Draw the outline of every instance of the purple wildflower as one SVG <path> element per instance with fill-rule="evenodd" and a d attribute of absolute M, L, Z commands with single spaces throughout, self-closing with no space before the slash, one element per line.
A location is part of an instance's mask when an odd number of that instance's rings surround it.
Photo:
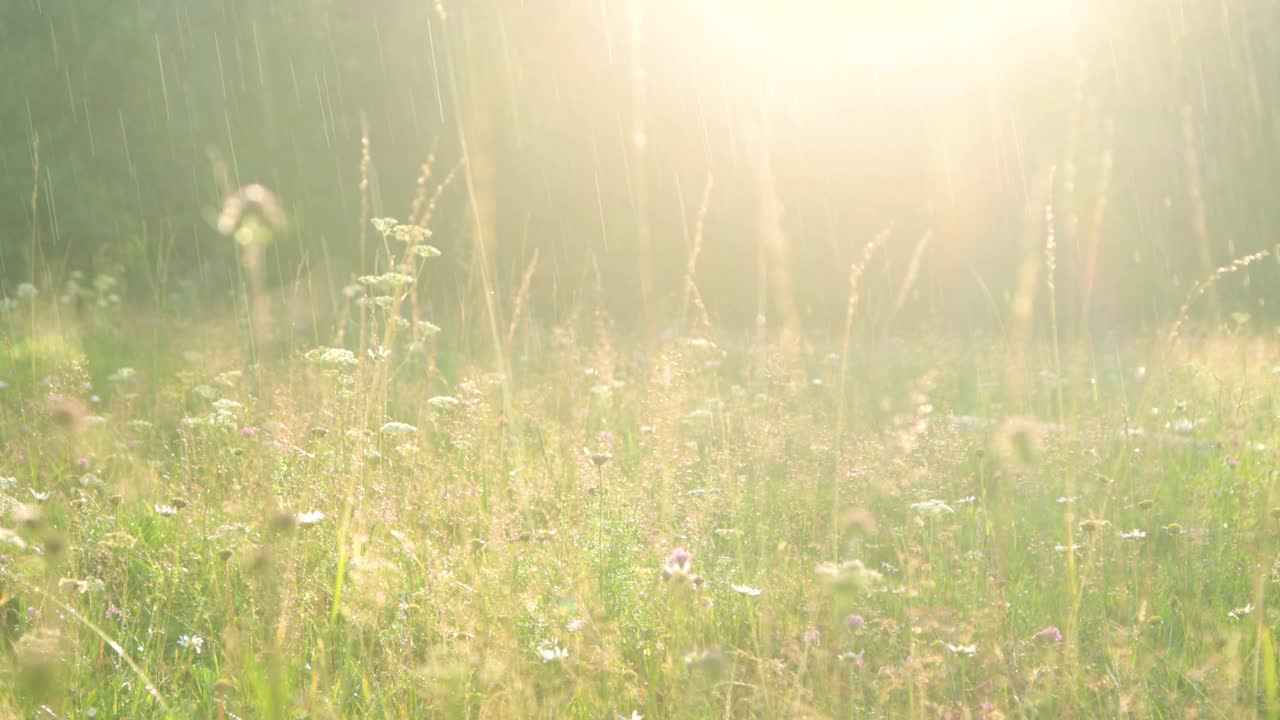
<path fill-rule="evenodd" d="M 692 567 L 693 555 L 688 551 L 682 548 L 677 548 L 671 552 L 663 565 L 663 574 L 666 579 L 674 579 L 685 580 L 698 585 L 702 581 L 697 575 L 692 573 Z"/>
<path fill-rule="evenodd" d="M 1033 639 L 1039 641 L 1060 642 L 1063 640 L 1063 636 L 1059 629 L 1055 626 L 1048 626 L 1033 635 Z"/>
<path fill-rule="evenodd" d="M 861 614 L 853 613 L 845 617 L 844 623 L 850 630 L 856 630 L 864 628 L 867 623 Z"/>

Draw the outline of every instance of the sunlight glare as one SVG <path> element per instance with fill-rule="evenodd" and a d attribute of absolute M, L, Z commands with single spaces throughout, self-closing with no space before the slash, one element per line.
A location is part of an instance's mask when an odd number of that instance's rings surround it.
<path fill-rule="evenodd" d="M 976 0 L 964 3 L 945 0 L 920 0 L 899 3 L 835 2 L 828 0 L 802 2 L 707 0 L 697 4 L 692 24 L 699 41 L 716 47 L 721 62 L 748 72 L 767 72 L 779 78 L 822 76 L 871 76 L 900 93 L 931 93 L 957 82 L 964 86 L 990 66 L 1011 67 L 1070 50 L 1075 19 L 1072 0 Z"/>

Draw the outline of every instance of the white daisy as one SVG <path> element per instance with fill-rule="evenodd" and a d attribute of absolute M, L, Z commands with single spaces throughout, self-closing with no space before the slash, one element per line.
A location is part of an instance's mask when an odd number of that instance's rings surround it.
<path fill-rule="evenodd" d="M 177 642 L 178 646 L 184 649 L 194 650 L 197 655 L 202 653 L 204 641 L 201 637 L 193 635 L 181 635 Z"/>

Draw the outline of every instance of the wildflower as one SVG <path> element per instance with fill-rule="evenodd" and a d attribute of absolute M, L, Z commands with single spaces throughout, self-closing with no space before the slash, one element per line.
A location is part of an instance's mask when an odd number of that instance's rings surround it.
<path fill-rule="evenodd" d="M 256 429 L 252 427 L 247 426 L 240 429 L 240 434 L 241 436 L 248 439 L 254 438 L 256 435 Z"/>
<path fill-rule="evenodd" d="M 681 579 L 692 580 L 696 578 L 691 572 L 693 556 L 690 552 L 682 548 L 677 548 L 668 556 L 663 565 L 664 576 L 668 579 Z"/>
<path fill-rule="evenodd" d="M 1054 548 L 1056 552 L 1065 553 L 1069 551 L 1073 552 L 1081 550 L 1083 548 L 1083 544 L 1079 543 L 1073 543 L 1071 546 L 1067 546 L 1060 544 L 1056 544 Z"/>
<path fill-rule="evenodd" d="M 177 642 L 178 646 L 184 649 L 192 650 L 198 655 L 202 653 L 204 641 L 201 637 L 193 635 L 181 635 Z"/>
<path fill-rule="evenodd" d="M 1239 463 L 1237 459 L 1232 456 L 1228 456 L 1223 460 L 1226 467 L 1233 470 L 1237 468 Z"/>
<path fill-rule="evenodd" d="M 216 226 L 219 233 L 226 236 L 234 236 L 241 245 L 252 244 L 258 240 L 263 231 L 282 228 L 286 225 L 287 219 L 274 195 L 266 188 L 260 184 L 255 183 L 243 187 L 225 199 L 223 208 L 217 220 Z"/>
<path fill-rule="evenodd" d="M 644 720 L 644 716 L 637 711 L 633 711 L 630 715 L 626 716 L 617 715 L 617 720 Z"/>
<path fill-rule="evenodd" d="M 1255 608 L 1253 604 L 1249 603 L 1242 607 L 1236 608 L 1228 613 L 1229 617 L 1238 620 L 1252 613 Z"/>
<path fill-rule="evenodd" d="M 943 502 L 935 499 L 931 499 L 923 502 L 915 503 L 910 506 L 911 510 L 936 516 L 944 514 L 954 514 L 955 510 Z"/>
<path fill-rule="evenodd" d="M 18 301 L 29 301 L 33 299 L 37 296 L 38 292 L 35 286 L 28 282 L 23 282 L 16 287 L 16 294 Z"/>
<path fill-rule="evenodd" d="M 731 584 L 730 586 L 732 590 L 741 595 L 751 597 L 755 597 L 760 595 L 762 591 L 759 587 L 745 585 Z"/>
<path fill-rule="evenodd" d="M 43 502 L 49 499 L 52 495 L 52 491 L 39 492 L 32 488 L 28 489 L 33 498 L 38 502 Z"/>
<path fill-rule="evenodd" d="M 1126 532 L 1121 532 L 1117 533 L 1117 536 L 1123 539 L 1142 539 L 1146 537 L 1146 533 L 1143 531 L 1135 528 L 1134 530 Z"/>
<path fill-rule="evenodd" d="M 836 656 L 840 661 L 853 662 L 859 666 L 861 666 L 865 654 L 865 650 L 856 653 L 849 651 L 843 652 Z"/>
<path fill-rule="evenodd" d="M 177 514 L 177 509 L 173 506 L 161 504 L 155 504 L 152 509 L 157 513 L 163 516 L 170 517 Z"/>
<path fill-rule="evenodd" d="M 460 401 L 454 397 L 448 396 L 436 396 L 431 398 L 427 401 L 428 405 L 437 410 L 445 411 L 454 409 L 460 405 Z"/>
<path fill-rule="evenodd" d="M 385 424 L 380 428 L 380 433 L 384 435 L 407 435 L 416 432 L 417 428 L 412 425 L 405 423 L 392 421 Z"/>
<path fill-rule="evenodd" d="M 304 527 L 313 526 L 324 520 L 325 514 L 319 510 L 297 514 L 297 523 Z"/>
<path fill-rule="evenodd" d="M 858 630 L 863 628 L 866 626 L 866 622 L 861 614 L 853 613 L 846 616 L 843 621 L 846 627 L 852 630 Z"/>
<path fill-rule="evenodd" d="M 1057 499 L 1057 503 L 1062 504 L 1070 504 L 1075 502 L 1078 498 L 1078 496 L 1061 496 Z"/>
<path fill-rule="evenodd" d="M 1180 535 L 1182 532 L 1182 526 L 1178 523 L 1174 522 L 1164 526 L 1164 530 L 1168 533 L 1172 535 Z"/>
<path fill-rule="evenodd" d="M 586 451 L 592 463 L 597 467 L 601 467 L 610 461 L 613 457 L 611 453 L 604 451 L 593 453 Z"/>
<path fill-rule="evenodd" d="M 557 643 L 553 642 L 549 644 L 545 643 L 539 646 L 536 651 L 543 663 L 558 662 L 565 659 L 569 656 L 568 650 L 560 646 Z"/>
<path fill-rule="evenodd" d="M 1092 533 L 1110 525 L 1110 522 L 1105 520 L 1091 519 L 1087 519 L 1080 522 L 1078 527 L 1082 532 Z"/>
<path fill-rule="evenodd" d="M 818 647 L 821 642 L 821 632 L 816 628 L 810 628 L 803 633 L 803 639 L 806 645 L 813 647 Z"/>
<path fill-rule="evenodd" d="M 1048 626 L 1033 635 L 1033 640 L 1039 641 L 1056 642 L 1062 642 L 1063 636 L 1059 629 L 1055 626 Z"/>
<path fill-rule="evenodd" d="M 950 643 L 943 643 L 949 651 L 955 654 L 970 657 L 975 656 L 977 648 L 976 644 L 966 645 L 954 645 Z"/>
<path fill-rule="evenodd" d="M 878 571 L 868 568 L 859 560 L 850 560 L 838 564 L 834 563 L 821 563 L 816 570 L 817 574 L 825 579 L 838 589 L 845 589 L 858 588 L 867 590 L 877 586 L 883 582 L 883 575 Z"/>
<path fill-rule="evenodd" d="M 104 614 L 105 619 L 110 620 L 116 620 L 123 619 L 124 615 L 123 611 L 113 603 L 110 603 Z"/>
<path fill-rule="evenodd" d="M 344 348 L 316 348 L 306 353 L 304 357 L 309 361 L 333 370 L 344 371 L 350 371 L 357 367 L 359 362 L 355 353 Z"/>

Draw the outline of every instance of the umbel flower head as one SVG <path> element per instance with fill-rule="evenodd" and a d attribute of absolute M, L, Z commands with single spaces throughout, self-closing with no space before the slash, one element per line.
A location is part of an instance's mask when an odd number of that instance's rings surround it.
<path fill-rule="evenodd" d="M 226 198 L 222 211 L 217 220 L 217 229 L 221 234 L 234 237 L 241 245 L 262 244 L 269 242 L 272 232 L 283 228 L 287 222 L 286 216 L 274 195 L 265 186 L 255 183 L 241 188 Z"/>

